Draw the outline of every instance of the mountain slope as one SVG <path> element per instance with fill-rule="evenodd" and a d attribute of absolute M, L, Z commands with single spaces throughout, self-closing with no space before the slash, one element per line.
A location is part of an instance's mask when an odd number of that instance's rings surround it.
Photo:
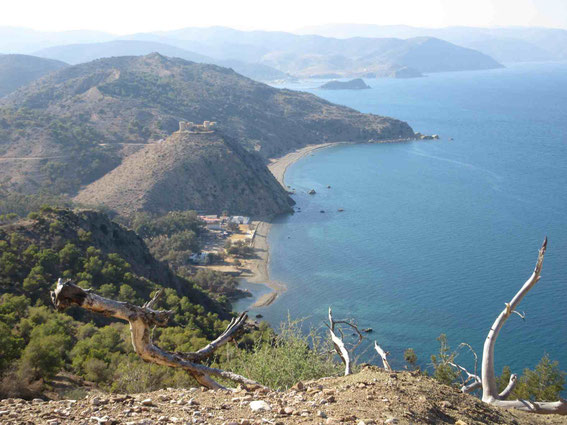
<path fill-rule="evenodd" d="M 75 194 L 81 187 L 99 179 L 120 164 L 122 160 L 150 143 L 155 143 L 168 137 L 178 129 L 179 121 L 218 121 L 218 131 L 236 140 L 241 147 L 257 154 L 246 158 L 246 168 L 237 161 L 228 162 L 234 169 L 223 170 L 238 187 L 244 187 L 251 171 L 264 166 L 268 158 L 280 156 L 307 145 L 333 141 L 360 141 L 408 138 L 415 136 L 413 130 L 404 122 L 360 112 L 330 103 L 308 93 L 277 89 L 248 79 L 229 69 L 151 54 L 147 56 L 103 59 L 67 68 L 31 84 L 0 100 L 0 178 L 6 188 L 31 193 L 42 192 Z M 235 208 L 232 212 L 274 213 L 276 204 L 281 207 L 280 212 L 288 211 L 289 206 L 281 201 L 282 193 L 259 190 L 266 197 L 258 201 L 260 206 L 238 204 L 227 199 L 228 207 Z M 222 158 L 210 150 L 203 153 L 212 169 L 222 167 Z M 196 193 L 192 199 L 208 199 L 207 186 L 194 186 Z M 200 202 L 191 202 L 193 208 L 204 208 Z M 237 154 L 235 144 L 231 142 L 233 153 Z M 265 186 L 277 191 L 270 182 Z M 212 207 L 222 204 L 219 199 Z M 215 187 L 222 183 L 217 178 Z"/>
<path fill-rule="evenodd" d="M 24 85 L 45 75 L 60 69 L 66 67 L 66 63 L 60 61 L 32 56 L 15 54 L 0 55 L 0 97 L 4 96 Z"/>
<path fill-rule="evenodd" d="M 118 167 L 80 192 L 75 200 L 81 203 L 102 204 L 126 216 L 137 211 L 160 213 L 169 211 L 194 209 L 205 213 L 216 214 L 222 211 L 265 217 L 291 210 L 290 206 L 291 200 L 266 167 L 252 154 L 245 151 L 236 141 L 217 133 L 193 134 L 186 132 L 177 132 L 161 143 L 148 146 L 129 157 Z"/>
<path fill-rule="evenodd" d="M 168 137 L 177 130 L 179 121 L 217 121 L 219 131 L 237 140 L 246 150 L 256 151 L 262 159 L 255 157 L 258 162 L 282 155 L 307 145 L 333 141 L 359 141 L 410 138 L 414 136 L 413 130 L 404 122 L 369 114 L 363 114 L 347 107 L 338 106 L 307 93 L 276 89 L 246 78 L 229 69 L 151 54 L 147 56 L 103 59 L 67 68 L 31 84 L 0 100 L 0 179 L 8 187 L 30 193 L 41 191 L 74 194 L 80 187 L 93 182 L 120 164 L 121 160 L 149 143 L 154 143 Z"/>
<path fill-rule="evenodd" d="M 221 306 L 191 283 L 173 273 L 166 264 L 158 261 L 153 257 L 142 239 L 135 233 L 112 221 L 104 214 L 89 210 L 75 211 L 60 209 L 44 208 L 41 212 L 11 224 L 0 225 L 0 257 L 4 258 L 0 276 L 0 294 L 9 293 L 28 296 L 34 302 L 38 299 L 50 304 L 49 289 L 58 277 L 66 277 L 79 281 L 83 280 L 82 285 L 98 291 L 105 284 L 119 285 L 127 283 L 134 289 L 137 297 L 147 301 L 151 292 L 159 287 L 172 288 L 181 296 L 188 296 L 192 302 L 203 305 L 207 311 L 218 313 L 225 319 L 228 315 Z"/>

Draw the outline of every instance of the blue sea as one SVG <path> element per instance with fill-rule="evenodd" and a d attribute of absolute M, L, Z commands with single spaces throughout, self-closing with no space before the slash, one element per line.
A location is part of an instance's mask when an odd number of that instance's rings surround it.
<path fill-rule="evenodd" d="M 481 355 L 483 342 L 493 321 L 532 272 L 541 243 L 547 234 L 549 243 L 541 280 L 518 309 L 526 314 L 526 320 L 514 315 L 506 324 L 496 346 L 497 369 L 509 364 L 515 372 L 534 366 L 546 352 L 567 371 L 567 63 L 513 65 L 498 70 L 435 74 L 419 79 L 399 80 L 391 79 L 365 80 L 373 89 L 358 91 L 326 91 L 317 89 L 321 82 L 311 80 L 285 85 L 289 88 L 307 91 L 334 102 L 365 112 L 394 117 L 408 122 L 416 132 L 441 135 L 441 140 L 385 144 L 341 145 L 317 151 L 289 167 L 284 181 L 298 192 L 293 196 L 301 212 L 277 218 L 269 236 L 271 278 L 286 283 L 288 290 L 269 307 L 252 310 L 276 327 L 290 315 L 294 319 L 305 318 L 306 326 L 321 326 L 331 305 L 336 318 L 354 318 L 362 328 L 374 328 L 359 351 L 361 361 L 377 361 L 369 345 L 375 340 L 390 353 L 394 367 L 403 367 L 403 350 L 412 347 L 424 368 L 438 349 L 437 336 L 445 333 L 452 348 L 466 341 Z M 459 360 L 470 365 L 472 357 L 463 351 Z M 262 286 L 248 285 L 257 295 L 266 291 Z M 239 309 L 247 308 L 247 301 L 238 304 Z M 315 188 L 316 196 L 305 193 Z"/>

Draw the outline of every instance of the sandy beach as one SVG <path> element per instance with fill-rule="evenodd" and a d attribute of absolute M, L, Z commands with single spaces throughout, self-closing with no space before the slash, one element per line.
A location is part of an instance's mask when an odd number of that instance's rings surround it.
<path fill-rule="evenodd" d="M 269 287 L 273 291 L 260 297 L 251 307 L 254 308 L 267 306 L 274 302 L 278 296 L 286 290 L 285 284 L 270 279 L 268 268 L 269 258 L 269 246 L 267 240 L 271 225 L 271 223 L 266 221 L 259 221 L 254 223 L 256 224 L 256 230 L 252 245 L 256 253 L 257 258 L 247 261 L 248 273 L 241 275 L 247 282 L 252 283 L 263 284 Z M 286 170 L 292 164 L 316 150 L 328 147 L 337 143 L 325 143 L 317 145 L 310 145 L 296 151 L 290 153 L 280 158 L 272 160 L 268 167 L 280 184 L 287 190 L 284 179 Z"/>

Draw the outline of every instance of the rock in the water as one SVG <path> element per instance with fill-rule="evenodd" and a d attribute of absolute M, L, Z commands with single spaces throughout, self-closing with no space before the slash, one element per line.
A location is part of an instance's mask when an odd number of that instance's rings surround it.
<path fill-rule="evenodd" d="M 313 189 L 312 189 L 307 193 L 311 195 L 317 194 L 315 193 L 317 192 Z"/>
<path fill-rule="evenodd" d="M 338 81 L 336 80 L 328 82 L 324 84 L 320 87 L 321 89 L 332 90 L 351 90 L 370 89 L 371 87 L 366 84 L 361 78 L 357 78 L 349 81 Z"/>

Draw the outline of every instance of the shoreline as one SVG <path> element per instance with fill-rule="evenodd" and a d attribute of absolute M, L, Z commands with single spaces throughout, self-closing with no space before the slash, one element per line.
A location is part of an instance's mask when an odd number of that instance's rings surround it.
<path fill-rule="evenodd" d="M 271 289 L 272 291 L 259 297 L 249 308 L 255 308 L 266 307 L 272 304 L 281 294 L 287 290 L 287 286 L 282 282 L 274 281 L 270 279 L 268 267 L 270 254 L 269 250 L 268 237 L 272 223 L 269 221 L 256 221 L 256 231 L 251 245 L 258 257 L 247 261 L 247 267 L 249 271 L 246 275 L 241 276 L 241 279 L 253 284 L 261 284 Z M 285 183 L 285 174 L 288 168 L 296 162 L 315 151 L 337 145 L 344 144 L 355 144 L 360 142 L 328 142 L 315 145 L 309 145 L 278 158 L 270 160 L 268 168 L 277 180 L 286 191 L 289 191 Z M 389 143 L 413 141 L 416 139 L 393 139 L 389 140 L 361 142 L 363 143 Z"/>
<path fill-rule="evenodd" d="M 256 308 L 265 307 L 271 305 L 287 288 L 284 283 L 276 281 L 270 279 L 268 267 L 270 254 L 269 250 L 268 237 L 271 226 L 271 221 L 257 221 L 254 237 L 252 242 L 252 246 L 258 258 L 246 261 L 249 272 L 240 278 L 249 283 L 265 285 L 273 291 L 263 295 L 256 300 L 249 308 Z M 325 148 L 340 143 L 327 143 L 307 146 L 276 159 L 272 159 L 268 167 L 276 179 L 286 191 L 288 190 L 285 184 L 285 174 L 289 166 L 316 150 Z"/>

